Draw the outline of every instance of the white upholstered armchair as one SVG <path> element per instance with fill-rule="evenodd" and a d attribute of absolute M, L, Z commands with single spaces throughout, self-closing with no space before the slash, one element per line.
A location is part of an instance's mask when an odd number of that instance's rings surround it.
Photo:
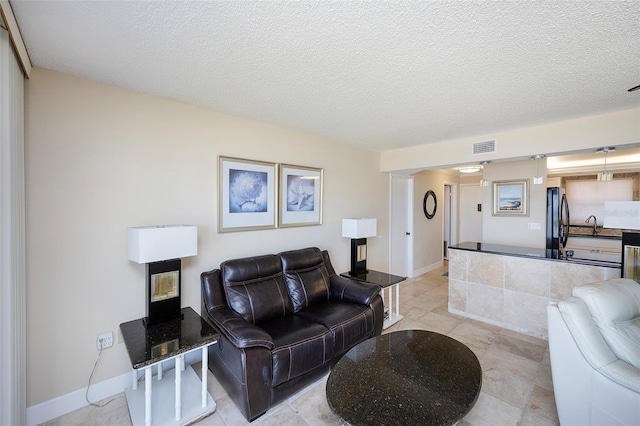
<path fill-rule="evenodd" d="M 555 398 L 561 425 L 640 425 L 640 284 L 628 279 L 614 279 L 608 281 L 575 287 L 571 298 L 548 307 L 549 345 Z"/>

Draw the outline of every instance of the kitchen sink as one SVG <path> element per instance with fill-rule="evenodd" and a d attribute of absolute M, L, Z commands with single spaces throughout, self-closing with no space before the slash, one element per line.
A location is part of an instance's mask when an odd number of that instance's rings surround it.
<path fill-rule="evenodd" d="M 590 251 L 582 250 L 573 250 L 573 256 L 568 256 L 567 252 L 567 260 L 582 260 L 604 262 L 621 263 L 621 254 L 617 253 L 599 252 Z"/>

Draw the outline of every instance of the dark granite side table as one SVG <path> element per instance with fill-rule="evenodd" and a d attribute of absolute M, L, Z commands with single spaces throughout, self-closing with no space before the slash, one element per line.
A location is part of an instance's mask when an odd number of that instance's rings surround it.
<path fill-rule="evenodd" d="M 191 308 L 182 308 L 182 318 L 146 326 L 141 319 L 119 324 L 133 369 L 132 386 L 124 391 L 129 408 L 131 419 L 134 426 L 157 424 L 182 425 L 191 423 L 214 412 L 217 407 L 207 390 L 208 347 L 218 341 L 220 335 L 214 328 Z M 202 363 L 202 381 L 190 366 L 185 367 L 184 357 L 187 353 L 201 349 Z M 163 377 L 163 362 L 175 359 L 175 368 Z M 138 389 L 138 372 L 143 368 L 145 384 L 144 389 Z M 152 379 L 154 365 L 157 370 L 157 381 Z"/>
<path fill-rule="evenodd" d="M 401 320 L 403 317 L 399 312 L 400 297 L 399 294 L 399 284 L 407 278 L 395 275 L 372 270 L 368 270 L 366 273 L 355 276 L 351 276 L 348 272 L 340 273 L 341 276 L 361 281 L 380 286 L 383 299 L 385 306 L 385 318 L 383 324 L 383 329 L 386 329 Z M 393 292 L 395 288 L 395 305 Z M 388 292 L 385 298 L 385 288 Z"/>
<path fill-rule="evenodd" d="M 464 417 L 476 403 L 481 388 L 482 372 L 478 359 L 468 347 L 454 339 L 437 333 L 419 330 L 404 330 L 390 333 L 366 340 L 353 348 L 338 362 L 329 376 L 326 387 L 327 401 L 333 412 L 349 425 L 452 425 Z"/>

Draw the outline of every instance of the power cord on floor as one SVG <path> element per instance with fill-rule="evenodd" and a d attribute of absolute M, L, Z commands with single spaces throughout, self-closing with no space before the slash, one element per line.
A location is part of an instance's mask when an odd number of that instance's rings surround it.
<path fill-rule="evenodd" d="M 86 389 L 85 396 L 87 403 L 93 406 L 101 408 L 104 407 L 113 401 L 116 398 L 113 398 L 110 400 L 103 404 L 93 403 L 95 402 L 90 401 L 88 396 L 90 385 L 91 387 L 91 381 L 98 364 L 100 360 L 103 349 L 100 349 L 98 353 L 98 356 L 95 363 L 89 378 L 88 385 Z M 102 339 L 100 339 L 100 347 L 102 348 Z"/>

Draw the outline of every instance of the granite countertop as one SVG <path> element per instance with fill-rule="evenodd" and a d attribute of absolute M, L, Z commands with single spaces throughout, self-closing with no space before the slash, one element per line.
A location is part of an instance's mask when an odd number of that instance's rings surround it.
<path fill-rule="evenodd" d="M 594 266 L 598 266 L 616 268 L 621 268 L 621 262 L 614 262 L 588 259 L 570 258 L 572 259 L 554 257 L 551 250 L 537 248 L 514 246 L 488 243 L 472 242 L 465 242 L 448 247 L 451 249 L 458 249 L 462 250 L 493 254 L 521 257 L 544 259 L 552 261 L 567 262 Z"/>
<path fill-rule="evenodd" d="M 191 308 L 187 307 L 181 310 L 182 318 L 175 319 L 151 325 L 145 325 L 143 319 L 139 319 L 120 324 L 125 345 L 133 368 L 138 369 L 212 343 L 217 341 L 220 337 L 219 332 Z"/>
<path fill-rule="evenodd" d="M 480 364 L 472 350 L 456 340 L 438 333 L 420 330 L 403 330 L 382 335 L 364 341 L 345 354 L 331 372 L 326 385 L 327 400 L 333 412 L 349 425 L 370 425 L 374 424 L 395 425 L 419 424 L 430 425 L 441 425 L 454 424 L 471 410 L 478 398 L 482 382 L 482 372 Z"/>

